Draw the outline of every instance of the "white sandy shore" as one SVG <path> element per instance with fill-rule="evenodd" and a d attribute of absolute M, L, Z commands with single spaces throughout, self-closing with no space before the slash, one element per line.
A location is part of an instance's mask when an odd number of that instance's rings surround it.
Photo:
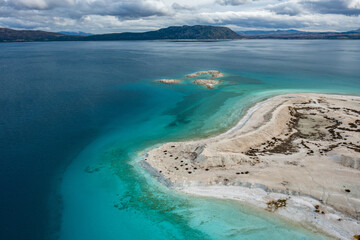
<path fill-rule="evenodd" d="M 226 186 L 222 185 L 214 186 L 199 186 L 196 184 L 193 186 L 187 186 L 177 187 L 176 189 L 189 194 L 201 196 L 236 200 L 257 208 L 268 210 L 267 202 L 278 199 L 286 199 L 286 207 L 278 209 L 273 213 L 285 220 L 290 220 L 291 222 L 299 224 L 305 228 L 314 231 L 319 231 L 326 235 L 334 237 L 338 239 L 352 239 L 355 234 L 359 232 L 360 227 L 360 223 L 353 218 L 333 209 L 332 207 L 325 205 L 320 201 L 309 196 L 298 196 L 290 194 L 277 193 L 269 192 L 257 185 L 247 184 L 243 184 L 247 187 L 237 186 Z M 320 211 L 326 212 L 326 214 L 319 214 L 314 211 L 314 206 L 319 205 Z"/>
<path fill-rule="evenodd" d="M 213 197 L 234 199 L 259 208 L 272 211 L 277 215 L 308 227 L 314 227 L 327 234 L 339 239 L 351 239 L 360 232 L 360 115 L 360 97 L 317 94 L 290 94 L 274 97 L 259 103 L 249 110 L 236 126 L 224 133 L 211 138 L 195 141 L 168 143 L 149 151 L 144 162 L 156 177 L 167 185 L 189 194 Z M 286 207 L 269 208 L 270 201 L 277 203 L 278 199 L 286 201 Z"/>

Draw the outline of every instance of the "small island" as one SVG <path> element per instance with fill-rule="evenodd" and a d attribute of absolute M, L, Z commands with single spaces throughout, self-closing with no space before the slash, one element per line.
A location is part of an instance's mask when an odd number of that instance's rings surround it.
<path fill-rule="evenodd" d="M 200 79 L 196 79 L 198 80 L 194 80 L 193 83 L 197 85 L 201 85 L 205 86 L 209 89 L 214 89 L 217 84 L 221 83 L 221 81 L 217 80 Z"/>
<path fill-rule="evenodd" d="M 157 82 L 165 84 L 176 84 L 181 82 L 181 80 L 177 79 L 159 79 L 161 80 L 156 80 L 153 82 Z"/>
<path fill-rule="evenodd" d="M 186 75 L 186 78 L 192 78 L 197 77 L 201 75 L 211 75 L 212 79 L 215 78 L 219 78 L 224 76 L 224 74 L 219 71 L 215 70 L 210 70 L 206 71 L 201 71 L 194 73 Z"/>
<path fill-rule="evenodd" d="M 311 229 L 315 227 L 328 235 L 341 239 L 350 239 L 360 234 L 360 116 L 360 97 L 305 93 L 307 94 L 290 94 L 274 97 L 259 103 L 252 107 L 236 126 L 224 133 L 207 139 L 185 142 L 170 142 L 149 151 L 142 162 L 144 167 L 166 185 L 189 194 L 234 199 L 271 212 L 289 220 L 297 222 Z"/>
<path fill-rule="evenodd" d="M 220 78 L 224 76 L 225 74 L 219 71 L 215 70 L 209 70 L 207 71 L 201 71 L 194 73 L 186 75 L 185 78 L 190 79 L 188 78 L 193 78 L 198 77 L 202 75 L 210 75 L 210 79 L 204 79 L 206 78 L 200 79 L 196 79 L 191 83 L 204 86 L 208 89 L 213 89 L 217 87 L 215 86 L 219 84 L 224 81 L 220 80 L 215 80 L 215 78 Z M 157 80 L 153 81 L 156 82 L 166 84 L 176 84 L 182 82 L 182 80 L 178 79 L 159 79 L 161 80 Z"/>

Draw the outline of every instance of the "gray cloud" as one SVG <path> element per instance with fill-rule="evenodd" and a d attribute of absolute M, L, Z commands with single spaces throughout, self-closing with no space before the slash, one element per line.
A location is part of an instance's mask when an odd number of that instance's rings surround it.
<path fill-rule="evenodd" d="M 170 6 L 165 5 L 162 1 L 156 0 L 96 0 L 94 1 L 80 0 L 0 0 L 0 27 L 5 27 L 25 29 L 40 29 L 54 31 L 66 29 L 70 30 L 77 29 L 87 30 L 86 28 L 92 28 L 96 32 L 106 28 L 110 29 L 122 25 L 119 23 L 123 21 L 144 19 L 154 17 L 160 17 L 174 15 L 174 9 Z"/>
<path fill-rule="evenodd" d="M 154 16 L 162 16 L 170 14 L 170 9 L 158 2 L 154 1 L 128 1 L 122 2 L 114 1 L 109 4 L 109 1 L 96 1 L 89 6 L 91 10 L 87 13 L 90 14 L 107 15 L 120 17 L 125 18 L 136 18 Z"/>
<path fill-rule="evenodd" d="M 190 11 L 195 10 L 195 8 L 187 5 L 177 3 L 177 2 L 173 3 L 171 6 L 174 10 L 183 11 Z"/>
<path fill-rule="evenodd" d="M 334 0 L 330 1 L 320 0 L 219 0 L 214 7 L 214 0 L 200 0 L 196 1 L 188 0 L 179 1 L 173 0 L 0 0 L 0 27 L 7 27 L 25 29 L 38 29 L 52 31 L 80 31 L 97 33 L 106 32 L 139 31 L 153 30 L 171 25 L 192 25 L 196 24 L 225 25 L 238 30 L 245 29 L 284 29 L 289 28 L 319 30 L 349 30 L 359 28 L 360 17 L 359 13 L 360 5 L 360 0 Z"/>
<path fill-rule="evenodd" d="M 96 0 L 94 1 L 78 0 L 17 0 L 0 0 L 0 7 L 12 8 L 14 10 L 26 10 L 31 11 L 40 10 L 37 12 L 33 12 L 33 14 L 43 14 L 67 16 L 67 17 L 76 18 L 91 14 L 116 16 L 122 18 L 136 18 L 154 16 L 162 16 L 170 14 L 172 9 L 168 7 L 160 1 L 154 0 Z"/>
<path fill-rule="evenodd" d="M 247 28 L 276 29 L 303 28 L 308 26 L 312 23 L 299 17 L 295 18 L 290 16 L 284 16 L 273 14 L 270 12 L 263 12 L 255 13 L 257 12 L 244 13 L 240 12 L 236 13 L 232 12 L 228 12 L 221 14 L 210 14 L 212 13 L 201 15 L 200 19 L 219 25 L 235 25 L 239 27 Z"/>
<path fill-rule="evenodd" d="M 325 14 L 333 14 L 352 15 L 360 15 L 360 1 L 356 0 L 318 0 L 316 1 L 306 0 L 300 2 L 304 7 L 314 12 Z"/>
<path fill-rule="evenodd" d="M 17 9 L 21 9 L 42 10 L 47 10 L 52 9 L 58 7 L 67 7 L 75 5 L 75 0 L 61 0 L 63 1 L 57 0 L 10 0 L 12 1 L 6 0 L 2 0 L 0 3 L 3 6 L 13 7 L 13 8 Z"/>
<path fill-rule="evenodd" d="M 253 0 L 216 0 L 216 3 L 224 6 L 228 6 L 228 5 L 232 6 L 236 6 L 245 4 L 250 2 Z"/>
<path fill-rule="evenodd" d="M 289 2 L 285 2 L 269 6 L 266 9 L 276 13 L 277 14 L 285 15 L 294 16 L 304 13 L 305 11 L 304 7 L 296 2 L 291 2 L 291 1 Z"/>

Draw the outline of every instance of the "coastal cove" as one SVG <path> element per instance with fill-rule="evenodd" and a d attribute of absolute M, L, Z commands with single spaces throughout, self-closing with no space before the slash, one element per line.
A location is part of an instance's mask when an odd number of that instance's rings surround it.
<path fill-rule="evenodd" d="M 202 139 L 218 135 L 234 127 L 252 106 L 271 97 L 288 93 L 309 92 L 351 95 L 360 95 L 360 45 L 353 41 L 302 41 L 243 40 L 223 42 L 141 42 L 11 43 L 2 45 L 0 61 L 0 67 L 6 70 L 1 83 L 3 89 L 9 89 L 2 99 L 3 105 L 12 103 L 17 107 L 4 109 L 0 126 L 12 131 L 2 131 L 0 137 L 5 169 L 11 166 L 12 172 L 4 173 L 3 189 L 15 191 L 0 200 L 12 207 L 3 210 L 1 222 L 4 226 L 14 224 L 23 229 L 23 233 L 17 233 L 9 227 L 2 239 L 25 239 L 29 237 L 43 239 L 175 239 L 330 239 L 315 229 L 308 229 L 280 218 L 275 218 L 272 213 L 255 209 L 231 200 L 192 196 L 168 189 L 139 165 L 140 158 L 150 149 L 166 143 Z M 225 74 L 222 83 L 211 89 L 193 84 L 161 84 L 152 82 L 161 79 L 178 79 L 188 74 L 211 69 L 218 70 Z M 19 115 L 25 116 L 27 121 L 17 121 Z M 30 234 L 35 228 L 36 236 Z M 25 129 L 37 130 L 31 133 Z"/>

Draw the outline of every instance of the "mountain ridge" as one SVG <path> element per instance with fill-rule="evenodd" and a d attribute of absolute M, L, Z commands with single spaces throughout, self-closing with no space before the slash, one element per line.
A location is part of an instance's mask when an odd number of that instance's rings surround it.
<path fill-rule="evenodd" d="M 72 32 L 49 32 L 37 30 L 17 30 L 6 28 L 0 28 L 0 42 L 22 42 L 45 41 L 109 41 L 132 40 L 209 40 L 228 40 L 251 39 L 360 39 L 360 29 L 344 32 L 308 32 L 291 29 L 287 30 L 263 31 L 241 31 L 235 32 L 229 28 L 225 27 L 200 25 L 189 26 L 185 25 L 183 26 L 172 26 L 153 31 L 143 32 L 132 32 L 114 33 L 87 35 L 76 33 L 73 35 L 68 35 Z"/>
<path fill-rule="evenodd" d="M 241 39 L 241 36 L 227 27 L 209 26 L 201 25 L 189 26 L 185 25 L 183 26 L 172 26 L 154 31 L 152 31 L 137 33 L 130 32 L 118 33 L 98 34 L 86 36 L 82 35 L 69 35 L 61 33 L 57 33 L 33 30 L 16 30 L 5 28 L 0 28 L 0 42 L 15 42 L 38 41 L 104 41 L 127 40 L 230 40 Z"/>
<path fill-rule="evenodd" d="M 225 27 L 211 26 L 200 25 L 190 26 L 185 25 L 183 26 L 171 26 L 166 28 L 162 28 L 158 30 L 139 33 L 126 32 L 122 33 L 118 33 L 95 35 L 89 36 L 87 40 L 180 40 L 184 39 L 209 40 L 227 40 L 240 39 L 241 36 L 229 28 Z"/>
<path fill-rule="evenodd" d="M 300 31 L 292 29 L 286 30 L 264 31 L 238 31 L 237 33 L 241 35 L 245 39 L 360 39 L 360 29 L 344 32 L 312 32 Z"/>
<path fill-rule="evenodd" d="M 68 31 L 59 31 L 61 32 L 56 32 L 64 35 L 80 36 L 88 36 L 93 35 L 95 34 L 83 32 L 79 31 L 78 32 Z"/>

